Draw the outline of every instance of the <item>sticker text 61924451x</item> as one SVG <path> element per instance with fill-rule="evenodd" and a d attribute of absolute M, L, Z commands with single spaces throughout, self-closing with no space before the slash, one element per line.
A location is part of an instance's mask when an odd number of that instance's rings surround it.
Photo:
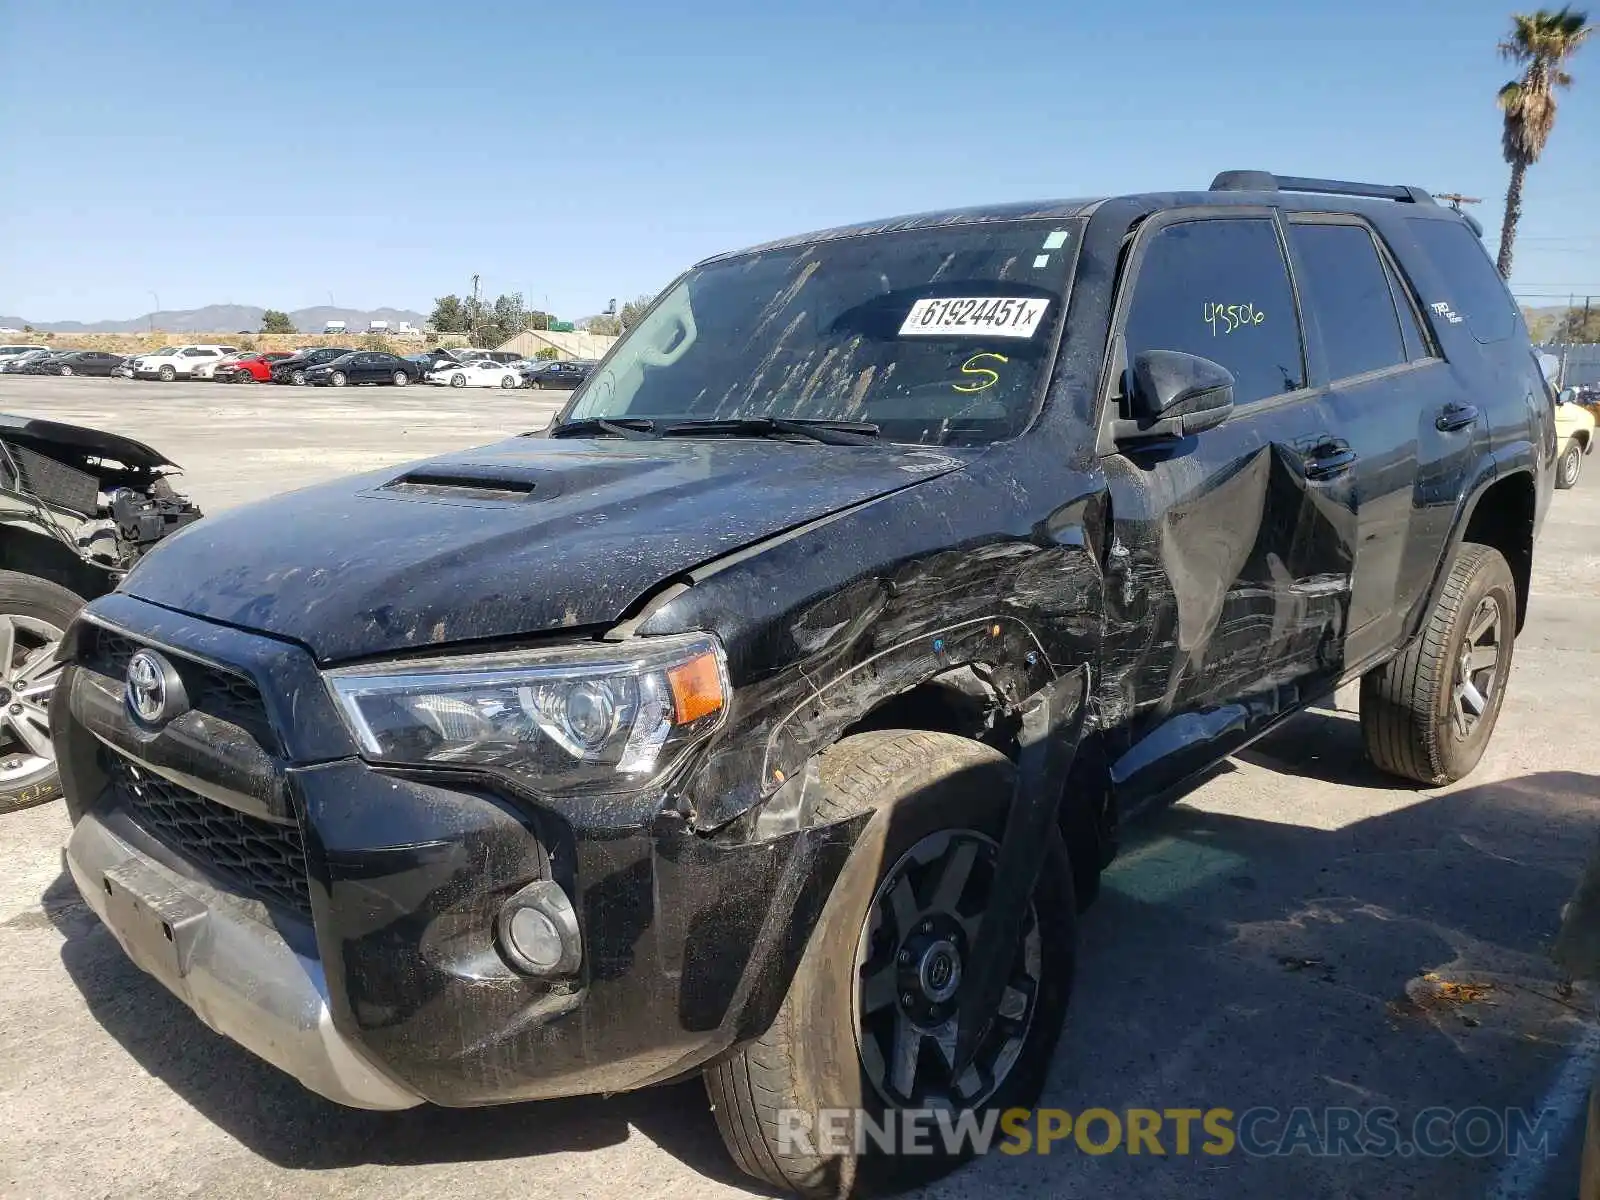
<path fill-rule="evenodd" d="M 1253 303 L 1231 304 L 1204 302 L 1202 321 L 1211 327 L 1213 335 L 1233 333 L 1243 328 L 1260 325 L 1266 318 L 1266 314 L 1254 307 Z"/>
<path fill-rule="evenodd" d="M 1031 338 L 1051 303 L 1048 298 L 1002 297 L 923 298 L 913 304 L 899 331 L 899 336 L 979 336 L 1021 338 Z"/>

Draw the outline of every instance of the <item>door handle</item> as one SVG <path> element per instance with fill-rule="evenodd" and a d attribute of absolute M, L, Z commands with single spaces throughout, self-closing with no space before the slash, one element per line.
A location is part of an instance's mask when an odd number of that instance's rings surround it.
<path fill-rule="evenodd" d="M 1303 460 L 1306 478 L 1313 480 L 1325 480 L 1333 478 L 1349 470 L 1358 459 L 1358 454 L 1345 443 L 1325 443 L 1307 454 Z"/>
<path fill-rule="evenodd" d="M 1445 406 L 1435 420 L 1436 429 L 1442 432 L 1454 432 L 1462 430 L 1474 424 L 1478 419 L 1479 411 L 1475 406 L 1452 403 Z"/>

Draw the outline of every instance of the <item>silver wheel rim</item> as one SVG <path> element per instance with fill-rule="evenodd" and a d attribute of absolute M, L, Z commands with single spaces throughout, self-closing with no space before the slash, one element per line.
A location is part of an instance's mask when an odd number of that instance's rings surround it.
<path fill-rule="evenodd" d="M 514 381 L 511 376 L 504 376 L 501 382 L 502 388 L 510 390 L 514 385 Z"/>
<path fill-rule="evenodd" d="M 332 384 L 337 387 L 341 387 L 345 385 L 346 380 L 343 374 L 339 373 L 334 373 L 331 377 Z"/>
<path fill-rule="evenodd" d="M 1493 596 L 1485 596 L 1474 611 L 1456 663 L 1451 699 L 1451 715 L 1458 738 L 1468 738 L 1492 706 L 1500 678 L 1501 634 L 1503 623 L 1500 607 Z"/>
<path fill-rule="evenodd" d="M 403 372 L 396 372 L 393 381 L 396 386 L 407 386 L 409 379 L 407 375 Z"/>
<path fill-rule="evenodd" d="M 1031 1027 L 1042 979 L 1042 939 L 1035 911 L 1030 907 L 1025 935 L 994 1019 L 971 1064 L 957 1077 L 950 1072 L 957 1042 L 957 1017 L 965 961 L 979 930 L 998 853 L 996 841 L 973 829 L 954 829 L 928 834 L 909 850 L 885 876 L 873 898 L 855 953 L 857 984 L 853 1005 L 858 1055 L 867 1078 L 881 1099 L 892 1108 L 976 1109 L 993 1097 L 1016 1065 Z"/>
<path fill-rule="evenodd" d="M 1577 477 L 1580 465 L 1580 457 L 1578 449 L 1575 447 L 1568 450 L 1563 459 L 1563 474 L 1566 480 L 1570 482 Z"/>
<path fill-rule="evenodd" d="M 55 769 L 55 757 L 49 734 L 48 709 L 51 695 L 64 665 L 56 656 L 64 631 L 46 620 L 14 614 L 0 614 L 0 788 L 10 789 L 29 783 Z"/>
<path fill-rule="evenodd" d="M 452 376 L 451 382 L 451 386 L 457 387 L 461 387 L 465 385 L 465 377 L 459 374 Z"/>

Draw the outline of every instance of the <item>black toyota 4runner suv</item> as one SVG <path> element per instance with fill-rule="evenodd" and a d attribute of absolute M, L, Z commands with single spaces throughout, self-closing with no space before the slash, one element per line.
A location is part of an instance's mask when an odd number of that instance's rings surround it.
<path fill-rule="evenodd" d="M 1553 401 L 1517 311 L 1469 223 L 1417 189 L 1230 172 L 1202 191 L 942 212 L 813 234 L 703 261 L 668 288 L 543 432 L 303 491 L 201 521 L 169 540 L 72 625 L 51 724 L 75 827 L 67 853 L 78 888 L 132 957 L 221 1031 L 337 1102 L 377 1109 L 473 1105 L 632 1089 L 704 1073 L 719 1127 L 744 1170 L 805 1194 L 830 1194 L 924 1159 L 835 1154 L 805 1131 L 819 1109 L 970 1111 L 1031 1103 L 1047 1070 L 1073 981 L 1075 920 L 1116 846 L 1119 825 L 1347 680 L 1361 679 L 1361 726 L 1378 765 L 1428 785 L 1458 779 L 1479 761 L 1502 704 L 1554 462 Z"/>

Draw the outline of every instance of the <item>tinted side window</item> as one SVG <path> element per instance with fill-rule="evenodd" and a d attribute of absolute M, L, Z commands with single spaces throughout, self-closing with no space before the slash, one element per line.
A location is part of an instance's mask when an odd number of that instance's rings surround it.
<path fill-rule="evenodd" d="M 1506 339 L 1515 331 L 1518 315 L 1509 293 L 1481 242 L 1466 225 L 1453 220 L 1411 219 L 1408 226 L 1430 260 L 1448 294 L 1423 298 L 1438 322 L 1450 322 L 1453 315 L 1464 322 L 1477 341 L 1487 343 Z"/>
<path fill-rule="evenodd" d="M 1302 352 L 1294 300 L 1275 227 L 1267 218 L 1188 221 L 1159 230 L 1151 240 L 1139 268 L 1126 327 L 1128 357 L 1145 350 L 1174 350 L 1209 358 L 1229 370 L 1235 378 L 1235 402 L 1244 404 L 1305 386 Z"/>
<path fill-rule="evenodd" d="M 1353 224 L 1291 224 L 1289 235 L 1299 267 L 1302 303 L 1306 306 L 1308 327 L 1315 327 L 1320 335 L 1330 377 L 1336 380 L 1407 362 L 1400 328 L 1385 272 L 1369 231 Z"/>
<path fill-rule="evenodd" d="M 1386 256 L 1384 264 L 1390 288 L 1398 313 L 1408 359 L 1414 361 L 1432 357 L 1433 349 L 1419 321 L 1417 302 L 1409 287 L 1399 275 L 1393 263 Z"/>

